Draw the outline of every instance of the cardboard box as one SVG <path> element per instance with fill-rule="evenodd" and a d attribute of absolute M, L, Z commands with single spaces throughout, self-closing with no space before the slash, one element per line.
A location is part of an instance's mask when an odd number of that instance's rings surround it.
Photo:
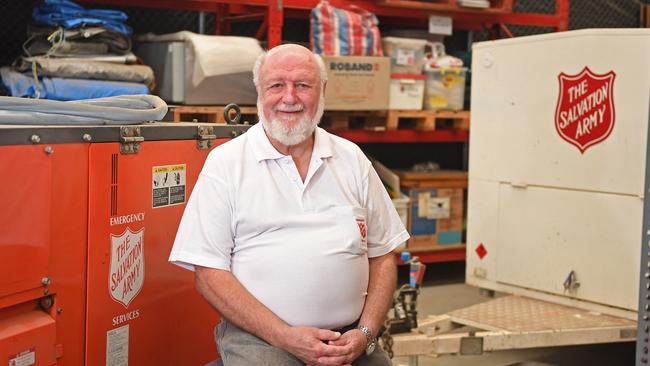
<path fill-rule="evenodd" d="M 328 74 L 328 80 L 325 98 L 326 110 L 385 110 L 389 102 L 390 66 L 390 61 L 388 57 L 348 56 L 323 56 Z"/>
<path fill-rule="evenodd" d="M 432 173 L 396 172 L 400 177 L 402 190 L 410 199 L 410 209 L 408 230 L 411 235 L 406 248 L 412 250 L 422 250 L 443 249 L 445 246 L 463 244 L 464 197 L 467 184 L 467 172 L 441 171 Z"/>
<path fill-rule="evenodd" d="M 421 250 L 436 249 L 445 245 L 462 244 L 463 228 L 463 218 L 464 212 L 463 207 L 464 193 L 462 188 L 445 188 L 441 189 L 429 188 L 422 189 L 409 189 L 405 190 L 411 202 L 408 231 L 412 234 L 408 242 L 407 248 L 411 250 Z"/>

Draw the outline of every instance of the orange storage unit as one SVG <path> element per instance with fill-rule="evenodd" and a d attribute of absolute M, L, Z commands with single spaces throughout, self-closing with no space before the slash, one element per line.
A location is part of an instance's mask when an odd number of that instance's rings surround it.
<path fill-rule="evenodd" d="M 236 126 L 178 123 L 157 123 L 135 126 L 58 127 L 35 126 L 0 126 L 0 169 L 3 173 L 0 196 L 3 208 L 0 212 L 0 365 L 202 365 L 218 358 L 211 333 L 218 319 L 216 312 L 195 292 L 193 273 L 168 263 L 167 258 L 184 208 L 205 159 L 211 148 L 245 131 L 246 126 Z"/>

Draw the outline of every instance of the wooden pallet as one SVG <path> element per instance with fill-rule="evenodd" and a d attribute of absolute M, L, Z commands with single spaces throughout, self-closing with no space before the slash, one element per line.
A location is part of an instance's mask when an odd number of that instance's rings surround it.
<path fill-rule="evenodd" d="M 443 128 L 448 128 L 468 130 L 469 126 L 470 113 L 467 111 L 424 111 L 402 110 L 390 110 L 386 111 L 329 111 L 325 113 L 322 125 L 331 130 L 346 130 L 359 128 L 378 131 L 385 130 L 410 129 L 425 131 L 430 131 Z"/>
<path fill-rule="evenodd" d="M 363 129 L 378 130 L 385 129 L 385 117 L 386 111 L 326 111 L 322 119 L 320 126 L 330 130 L 344 130 L 365 128 Z"/>
<path fill-rule="evenodd" d="M 223 114 L 225 106 L 169 106 L 169 112 L 174 122 L 202 122 L 226 124 Z M 239 106 L 242 117 L 242 121 L 248 121 L 249 123 L 253 123 L 257 121 L 257 110 L 255 106 Z"/>
<path fill-rule="evenodd" d="M 423 111 L 401 110 L 384 110 L 380 111 L 329 111 L 325 112 L 321 126 L 331 130 L 365 129 L 378 131 L 389 130 L 396 130 L 400 128 L 427 131 L 443 128 L 448 128 L 468 130 L 470 115 L 468 111 Z M 223 113 L 225 106 L 170 106 L 169 113 L 173 122 L 187 121 L 204 122 L 225 124 Z M 257 121 L 257 110 L 255 106 L 239 106 L 243 120 L 253 123 Z"/>
<path fill-rule="evenodd" d="M 399 123 L 404 120 L 408 119 L 412 119 L 416 121 L 416 130 L 425 130 L 427 131 L 442 127 L 441 124 L 445 121 L 451 122 L 451 128 L 469 130 L 469 125 L 470 113 L 467 111 L 411 111 L 391 110 L 388 111 L 387 130 L 394 130 L 398 129 Z"/>
<path fill-rule="evenodd" d="M 426 355 L 434 357 L 453 354 L 468 355 L 478 355 L 488 352 L 517 349 L 622 342 L 633 342 L 636 337 L 637 323 L 632 320 L 520 296 L 505 296 L 442 314 L 418 320 L 418 328 L 408 333 L 396 334 L 392 336 L 394 356 L 407 356 Z"/>

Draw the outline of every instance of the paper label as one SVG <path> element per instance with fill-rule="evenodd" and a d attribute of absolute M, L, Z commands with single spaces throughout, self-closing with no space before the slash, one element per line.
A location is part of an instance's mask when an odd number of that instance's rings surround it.
<path fill-rule="evenodd" d="M 450 218 L 450 197 L 445 197 L 443 198 L 431 198 L 428 202 L 429 207 L 428 208 L 428 213 L 426 217 L 429 219 L 446 219 Z"/>
<path fill-rule="evenodd" d="M 418 194 L 418 217 L 428 217 L 429 213 L 429 202 L 431 198 L 431 192 L 423 192 Z"/>
<path fill-rule="evenodd" d="M 106 341 L 106 366 L 128 366 L 129 329 L 128 323 L 127 325 L 114 329 L 108 331 Z"/>
<path fill-rule="evenodd" d="M 452 19 L 453 18 L 441 16 L 431 15 L 429 17 L 429 33 L 435 34 L 448 35 L 452 35 L 453 28 Z"/>
<path fill-rule="evenodd" d="M 414 64 L 415 60 L 415 51 L 413 50 L 398 48 L 397 51 L 396 64 L 399 65 L 404 65 L 409 66 Z"/>
<path fill-rule="evenodd" d="M 185 203 L 186 199 L 186 164 L 173 165 L 152 167 L 152 207 L 157 208 Z"/>
<path fill-rule="evenodd" d="M 35 364 L 35 351 L 34 347 L 17 354 L 9 356 L 9 360 L 8 365 L 11 366 L 29 366 Z"/>

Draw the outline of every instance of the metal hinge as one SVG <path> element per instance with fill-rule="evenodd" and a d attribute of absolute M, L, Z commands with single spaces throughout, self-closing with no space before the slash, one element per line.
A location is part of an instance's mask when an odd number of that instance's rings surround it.
<path fill-rule="evenodd" d="M 524 181 L 514 181 L 509 183 L 514 188 L 519 188 L 524 189 L 528 187 L 528 183 Z"/>
<path fill-rule="evenodd" d="M 140 143 L 144 141 L 144 137 L 141 136 L 141 131 L 140 127 L 122 126 L 120 129 L 120 154 L 137 154 L 140 150 Z"/>
<path fill-rule="evenodd" d="M 198 126 L 197 147 L 200 150 L 208 149 L 212 147 L 212 141 L 216 139 L 216 135 L 214 133 L 214 126 Z"/>

